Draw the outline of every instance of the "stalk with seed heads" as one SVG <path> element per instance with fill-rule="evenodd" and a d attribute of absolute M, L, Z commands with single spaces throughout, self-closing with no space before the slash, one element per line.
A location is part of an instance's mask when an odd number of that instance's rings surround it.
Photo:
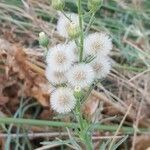
<path fill-rule="evenodd" d="M 78 14 L 64 12 L 64 2 L 61 0 L 52 0 L 52 6 L 56 9 L 60 11 L 58 20 L 56 28 L 58 33 L 65 38 L 67 42 L 56 45 L 50 48 L 47 53 L 46 60 L 47 65 L 46 70 L 46 76 L 49 82 L 54 86 L 55 90 L 51 94 L 50 104 L 53 110 L 59 113 L 64 114 L 73 113 L 75 118 L 79 125 L 79 127 L 76 131 L 76 135 L 78 135 L 79 139 L 84 143 L 87 150 L 93 150 L 92 138 L 91 137 L 92 133 L 90 129 L 93 125 L 83 116 L 82 106 L 88 95 L 91 90 L 92 84 L 96 83 L 101 79 L 107 76 L 111 68 L 111 63 L 110 59 L 108 55 L 112 48 L 112 42 L 110 37 L 105 33 L 100 33 L 96 32 L 88 35 L 88 32 L 93 22 L 94 15 L 101 4 L 101 0 L 89 0 L 88 4 L 89 12 L 92 13 L 91 18 L 87 27 L 84 22 L 84 14 L 81 0 L 77 0 Z M 40 36 L 40 41 L 44 41 Z M 43 36 L 43 33 L 39 34 Z"/>

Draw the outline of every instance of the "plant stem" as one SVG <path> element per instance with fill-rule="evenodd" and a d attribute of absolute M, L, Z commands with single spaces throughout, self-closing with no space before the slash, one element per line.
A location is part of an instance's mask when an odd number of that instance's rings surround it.
<path fill-rule="evenodd" d="M 87 123 L 88 123 L 83 117 L 81 109 L 81 102 L 80 104 L 81 100 L 80 97 L 78 100 L 77 98 L 76 112 L 76 116 L 79 126 L 79 130 L 80 128 L 79 132 L 76 133 L 78 134 L 80 139 L 82 140 L 85 145 L 87 150 L 92 150 L 92 141 L 90 140 L 91 138 L 89 134 L 88 136 L 87 127 Z"/>
<path fill-rule="evenodd" d="M 78 9 L 79 19 L 80 33 L 81 33 L 80 38 L 80 48 L 79 61 L 82 62 L 83 58 L 83 47 L 84 39 L 83 26 L 83 18 L 81 4 L 81 0 L 78 0 Z"/>
<path fill-rule="evenodd" d="M 81 104 L 80 106 L 80 100 L 78 98 L 76 108 L 76 117 L 79 124 L 80 130 L 83 130 L 83 121 L 82 114 L 80 108 Z"/>
<path fill-rule="evenodd" d="M 72 21 L 66 14 L 63 10 L 61 11 L 64 16 L 70 21 L 68 22 L 72 22 Z"/>
<path fill-rule="evenodd" d="M 80 126 L 76 123 L 71 123 L 56 121 L 39 120 L 35 119 L 30 119 L 14 118 L 4 117 L 0 117 L 0 124 L 7 124 L 24 125 L 37 126 L 41 126 L 58 127 L 64 127 L 73 128 L 77 128 Z M 94 126 L 94 130 L 95 129 L 103 131 L 107 131 L 114 132 L 118 129 L 118 125 L 104 125 L 98 124 Z M 134 128 L 130 127 L 123 127 L 119 130 L 123 133 L 129 134 L 133 134 L 134 132 Z M 139 132 L 141 133 L 145 133 L 150 132 L 150 128 L 139 128 Z"/>
<path fill-rule="evenodd" d="M 121 130 L 121 127 L 123 124 L 127 116 L 131 110 L 132 106 L 132 104 L 129 105 L 131 106 L 129 106 L 127 111 L 120 124 L 117 130 L 116 131 L 114 136 L 110 144 L 109 149 L 110 150 L 111 150 L 116 139 L 114 138 L 118 135 L 120 128 Z"/>
<path fill-rule="evenodd" d="M 95 13 L 96 12 L 93 12 L 88 24 L 86 30 L 85 29 L 85 34 L 87 34 L 90 29 L 91 25 L 92 25 Z"/>

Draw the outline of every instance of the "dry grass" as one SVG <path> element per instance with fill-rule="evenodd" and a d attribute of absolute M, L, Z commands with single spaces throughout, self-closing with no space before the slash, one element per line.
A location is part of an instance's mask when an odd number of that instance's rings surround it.
<path fill-rule="evenodd" d="M 132 140 L 127 140 L 122 147 L 128 149 L 136 149 L 137 145 L 142 144 L 147 142 L 147 138 L 141 138 L 144 135 L 138 134 L 138 127 L 144 127 L 149 128 L 150 126 L 150 66 L 150 32 L 149 28 L 150 24 L 150 4 L 149 0 L 136 0 L 119 2 L 118 0 L 111 1 L 107 0 L 104 4 L 101 11 L 96 14 L 95 24 L 90 29 L 96 31 L 100 31 L 104 30 L 112 35 L 114 46 L 111 56 L 113 58 L 114 66 L 110 74 L 92 93 L 96 98 L 98 104 L 95 109 L 93 114 L 87 114 L 95 120 L 103 122 L 105 125 L 115 123 L 119 124 L 132 104 L 132 108 L 121 126 L 129 126 L 134 128 L 135 130 Z M 15 55 L 10 55 L 10 47 L 12 46 L 21 48 L 26 54 L 28 59 L 26 65 L 34 72 L 43 78 L 45 65 L 43 60 L 42 49 L 37 45 L 38 32 L 43 31 L 49 35 L 51 41 L 51 45 L 64 41 L 55 30 L 55 25 L 57 18 L 57 13 L 50 5 L 50 1 L 35 0 L 23 1 L 19 2 L 15 0 L 10 1 L 8 0 L 4 0 L 0 2 L 0 21 L 1 29 L 0 27 L 1 38 L 7 40 L 9 44 L 7 42 L 3 45 L 4 41 L 0 43 L 0 49 L 5 51 L 0 51 L 1 55 L 5 54 L 12 58 L 16 58 Z M 67 6 L 70 6 L 65 10 L 72 11 L 77 11 L 74 2 L 68 0 Z M 45 119 L 50 118 L 45 115 L 55 115 L 52 113 L 47 113 L 46 107 L 42 115 L 44 115 L 39 119 Z M 5 107 L 9 110 L 9 106 L 5 105 L 5 106 L 2 105 L 1 112 L 8 116 L 14 116 L 13 112 L 9 113 L 3 112 L 3 107 Z M 110 133 L 100 132 L 97 136 L 104 137 L 113 135 Z M 7 64 L 4 60 L 4 63 L 0 63 L 0 70 L 6 70 L 5 64 Z M 86 11 L 86 0 L 84 0 L 83 5 Z M 100 139 L 100 142 L 96 143 L 98 145 L 104 141 Z M 52 131 L 50 128 L 43 131 Z M 31 143 L 36 145 L 34 141 L 30 140 Z M 88 22 L 89 18 L 88 17 L 84 19 Z M 26 114 L 28 115 L 25 116 L 32 117 L 34 116 Z M 41 132 L 42 129 L 34 131 Z M 23 132 L 18 130 L 18 134 Z M 50 134 L 49 139 L 53 139 Z M 38 97 L 34 96 L 39 102 Z M 2 56 L 1 58 L 9 60 Z M 5 142 L 3 137 L 1 141 Z M 41 141 L 47 141 L 46 138 Z M 70 120 L 69 116 L 66 121 Z M 44 79 L 41 80 L 45 83 Z M 32 130 L 28 131 L 32 133 Z M 143 140 L 137 140 L 140 138 Z M 18 138 L 20 142 L 22 141 Z"/>

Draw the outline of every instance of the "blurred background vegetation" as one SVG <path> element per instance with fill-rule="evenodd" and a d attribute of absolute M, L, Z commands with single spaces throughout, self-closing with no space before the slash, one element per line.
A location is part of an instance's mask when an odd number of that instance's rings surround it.
<path fill-rule="evenodd" d="M 98 10 L 95 16 L 94 23 L 91 27 L 90 31 L 105 31 L 112 37 L 114 46 L 111 55 L 114 65 L 111 73 L 106 80 L 102 82 L 102 86 L 98 86 L 98 91 L 104 90 L 106 95 L 110 98 L 109 106 L 105 105 L 105 101 L 101 104 L 99 109 L 103 106 L 103 110 L 101 113 L 102 118 L 109 118 L 113 116 L 117 116 L 105 124 L 119 123 L 125 114 L 126 113 L 119 113 L 119 110 L 113 109 L 112 105 L 117 103 L 121 110 L 126 105 L 128 106 L 132 103 L 134 107 L 130 118 L 124 122 L 123 126 L 138 127 L 139 126 L 149 128 L 150 118 L 150 72 L 150 0 L 126 0 L 122 1 L 118 0 L 104 0 L 101 9 Z M 58 35 L 55 29 L 55 25 L 57 21 L 57 11 L 51 7 L 51 0 L 0 0 L 0 38 L 8 42 L 13 45 L 18 45 L 26 49 L 30 48 L 33 52 L 29 58 L 35 57 L 36 53 L 42 52 L 43 50 L 38 43 L 38 36 L 39 32 L 43 31 L 48 34 L 52 45 L 64 41 L 64 39 Z M 29 138 L 29 132 L 45 132 L 54 131 L 53 128 L 42 129 L 22 127 L 20 126 L 13 128 L 11 124 L 10 126 L 2 126 L 1 130 L 3 134 L 7 133 L 7 138 L 1 138 L 1 142 L 2 148 L 9 149 L 9 146 L 13 144 L 12 149 L 29 149 L 38 148 L 41 142 L 48 140 L 54 140 L 55 137 L 36 137 Z M 36 101 L 39 97 L 29 98 L 23 96 L 16 99 L 19 101 L 13 111 L 8 104 L 1 106 L 1 111 L 7 116 L 22 118 L 24 115 L 28 118 L 48 119 L 52 120 L 53 114 L 47 107 L 43 107 L 38 103 Z M 149 144 L 150 138 L 148 135 L 137 135 L 135 131 L 133 136 L 129 137 L 119 149 L 129 150 L 131 148 L 138 150 L 144 150 L 150 146 Z M 66 4 L 65 11 L 78 13 L 77 12 L 76 0 L 65 0 Z M 0 61 L 0 70 L 2 76 L 5 70 L 4 66 L 7 62 Z M 87 0 L 82 0 L 84 12 L 88 14 Z M 43 70 L 45 66 L 44 63 L 41 65 L 41 59 L 37 59 L 35 64 L 40 66 Z M 85 15 L 84 20 L 86 25 L 90 19 L 90 15 Z M 8 135 L 11 133 L 15 133 L 15 139 Z M 107 144 L 110 140 L 103 139 L 103 143 Z M 24 138 L 17 136 L 17 134 L 23 134 Z M 60 131 L 56 130 L 56 136 L 57 138 Z M 0 46 L 2 50 L 2 42 L 5 46 L 5 43 L 1 41 Z M 59 140 L 59 145 L 64 145 Z M 8 112 L 2 110 L 8 108 Z M 105 133 L 100 134 L 105 136 Z M 61 116 L 57 117 L 61 119 Z M 108 109 L 112 108 L 112 110 Z"/>

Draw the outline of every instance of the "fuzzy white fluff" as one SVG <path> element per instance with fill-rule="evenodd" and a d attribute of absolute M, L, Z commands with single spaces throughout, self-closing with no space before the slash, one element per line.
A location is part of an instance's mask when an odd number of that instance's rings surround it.
<path fill-rule="evenodd" d="M 63 44 L 59 44 L 55 46 L 50 49 L 49 50 L 48 55 L 47 53 L 46 61 L 49 66 L 51 69 L 52 70 L 56 71 L 57 72 L 64 72 L 68 70 L 71 66 L 72 64 L 75 60 L 74 61 L 75 57 L 73 51 L 67 46 L 69 45 Z"/>
<path fill-rule="evenodd" d="M 107 56 L 97 56 L 91 63 L 91 65 L 94 71 L 95 75 L 96 78 L 99 79 L 106 77 L 109 72 L 110 72 L 111 66 L 111 62 L 109 57 Z"/>
<path fill-rule="evenodd" d="M 76 100 L 73 94 L 73 91 L 71 89 L 67 88 L 60 88 L 58 89 L 51 94 L 50 102 L 52 109 L 59 113 L 61 113 L 65 114 L 69 112 L 74 109 L 74 108 L 76 104 Z"/>
<path fill-rule="evenodd" d="M 46 77 L 50 83 L 55 85 L 65 83 L 67 80 L 65 76 L 65 73 L 57 72 L 53 71 L 49 65 L 47 65 L 45 72 Z"/>
<path fill-rule="evenodd" d="M 74 41 L 70 41 L 67 45 L 68 45 L 68 49 L 72 51 L 74 55 L 74 59 L 76 63 L 79 59 L 79 54 L 78 56 L 79 51 L 78 53 L 78 48 L 75 42 Z"/>
<path fill-rule="evenodd" d="M 104 55 L 106 55 L 111 51 L 112 47 L 112 41 L 110 37 L 104 33 L 97 33 L 99 32 L 88 35 L 85 39 L 84 44 L 84 50 L 87 55 L 94 55 L 94 56 L 98 54 L 99 56 L 99 54 Z"/>
<path fill-rule="evenodd" d="M 94 77 L 94 72 L 92 68 L 89 64 L 78 64 L 74 66 L 68 71 L 67 76 L 68 81 L 71 85 L 71 86 L 75 87 L 78 86 L 82 88 L 84 88 L 90 86 L 90 85 L 93 81 Z"/>
<path fill-rule="evenodd" d="M 56 28 L 59 34 L 64 37 L 67 38 L 69 37 L 68 32 L 68 27 L 69 29 L 71 25 L 79 27 L 77 26 L 79 26 L 79 22 L 78 15 L 73 13 L 66 13 L 66 15 L 65 17 L 64 15 L 65 14 L 59 13 L 59 17 Z M 67 16 L 68 18 L 69 16 L 70 20 L 67 18 L 66 17 Z"/>

